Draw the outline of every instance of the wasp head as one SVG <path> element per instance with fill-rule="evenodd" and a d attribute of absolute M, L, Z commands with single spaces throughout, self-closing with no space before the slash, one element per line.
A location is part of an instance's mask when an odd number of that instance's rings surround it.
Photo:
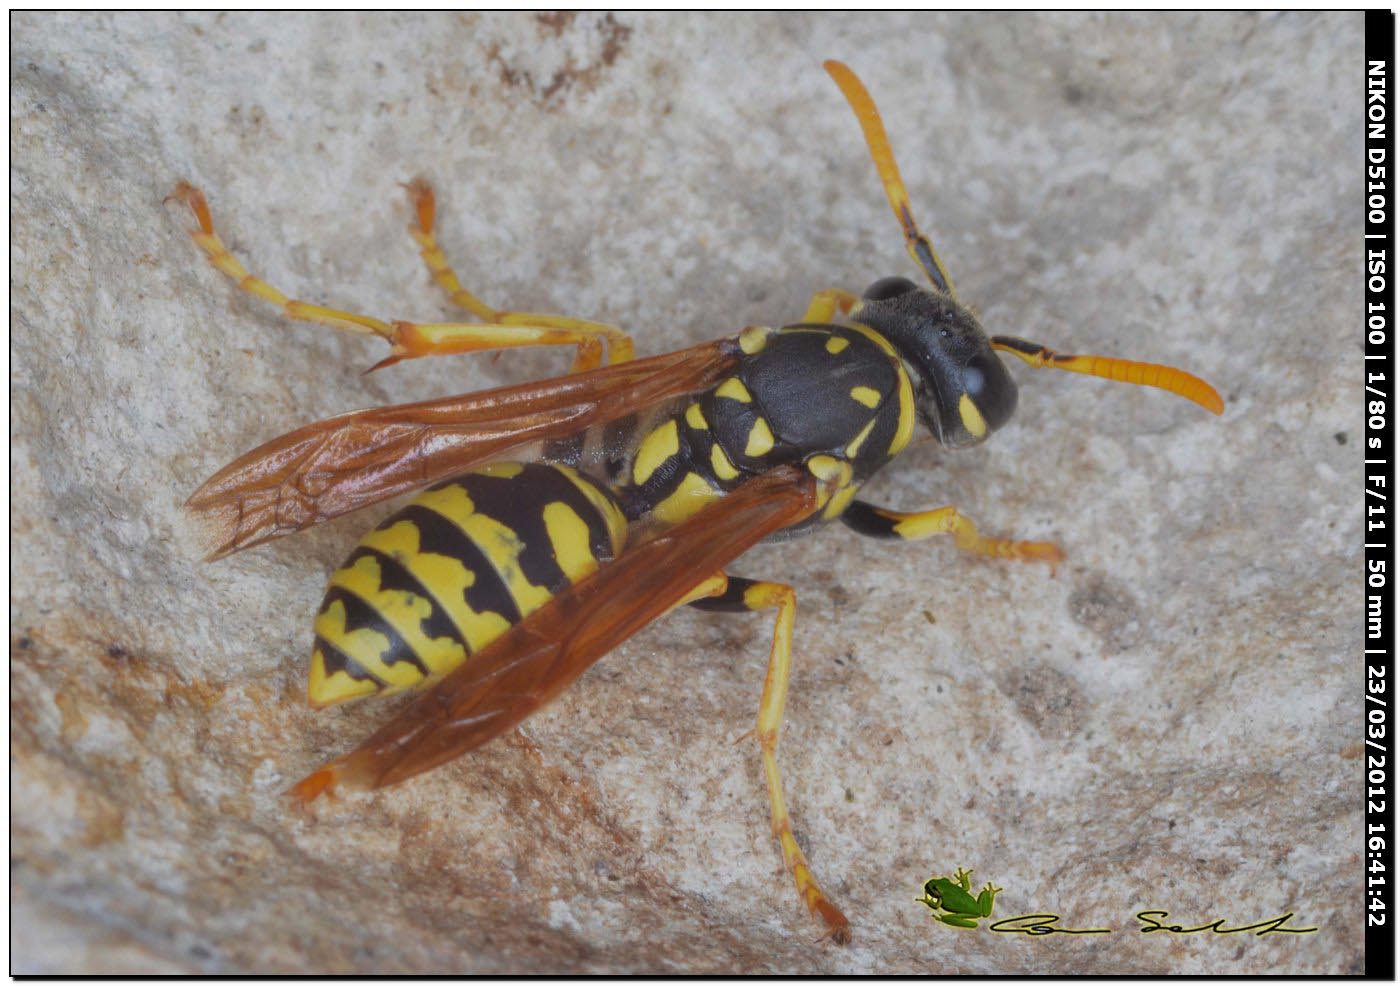
<path fill-rule="evenodd" d="M 1009 419 L 1017 406 L 1018 389 L 973 314 L 945 293 L 921 289 L 904 277 L 889 277 L 876 282 L 867 289 L 853 318 L 879 332 L 894 346 L 911 371 L 919 413 L 934 436 L 945 447 L 960 448 L 978 444 Z"/>

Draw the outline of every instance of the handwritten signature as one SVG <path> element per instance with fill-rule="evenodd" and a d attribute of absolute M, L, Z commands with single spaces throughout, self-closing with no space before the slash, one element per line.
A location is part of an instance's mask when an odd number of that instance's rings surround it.
<path fill-rule="evenodd" d="M 1162 910 L 1143 910 L 1134 915 L 1143 925 L 1139 930 L 1143 933 L 1162 931 L 1174 934 L 1191 934 L 1208 931 L 1223 935 L 1250 932 L 1260 937 L 1275 932 L 1297 934 L 1304 934 L 1318 931 L 1318 927 L 1297 928 L 1283 926 L 1294 917 L 1293 912 L 1288 912 L 1277 917 L 1249 925 L 1234 927 L 1224 927 L 1224 919 L 1219 919 L 1213 922 L 1195 927 L 1184 927 L 1180 925 L 1162 923 L 1158 918 L 1166 918 L 1169 912 Z"/>
<path fill-rule="evenodd" d="M 1294 916 L 1294 912 L 1288 912 L 1277 917 L 1252 924 L 1227 928 L 1224 918 L 1194 927 L 1164 923 L 1170 912 L 1163 910 L 1142 910 L 1134 915 L 1141 924 L 1138 930 L 1142 933 L 1165 932 L 1169 934 L 1193 934 L 1207 932 L 1223 935 L 1251 932 L 1260 937 L 1273 933 L 1305 934 L 1319 931 L 1317 927 L 1298 928 L 1285 926 Z M 1045 913 L 1020 915 L 999 920 L 989 925 L 989 931 L 1001 933 L 1017 933 L 1029 936 L 1040 936 L 1056 934 L 1083 935 L 1112 933 L 1115 929 L 1107 928 L 1070 928 L 1058 926 L 1060 915 Z"/>

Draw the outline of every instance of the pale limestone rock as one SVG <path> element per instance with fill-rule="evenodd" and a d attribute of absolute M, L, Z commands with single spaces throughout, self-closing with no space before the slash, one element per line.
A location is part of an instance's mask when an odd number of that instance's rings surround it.
<path fill-rule="evenodd" d="M 773 16 L 19 16 L 12 35 L 12 947 L 16 972 L 1354 972 L 1360 970 L 1359 411 L 1361 15 Z M 869 491 L 901 507 L 956 504 L 989 531 L 1058 540 L 1069 557 L 1057 574 L 958 558 L 947 545 L 889 546 L 833 531 L 753 552 L 740 573 L 791 580 L 799 592 L 798 659 L 782 755 L 794 821 L 818 875 L 855 921 L 852 947 L 817 946 L 772 843 L 756 749 L 737 744 L 756 711 L 769 630 L 764 619 L 677 613 L 604 661 L 525 732 L 399 788 L 294 813 L 285 787 L 382 721 L 384 704 L 313 714 L 301 702 L 311 619 L 328 573 L 381 510 L 205 566 L 179 504 L 204 476 L 254 444 L 322 415 L 561 372 L 569 356 L 554 351 L 429 361 L 359 376 L 382 352 L 370 341 L 285 322 L 207 267 L 162 199 L 182 176 L 205 186 L 227 239 L 255 268 L 295 294 L 389 316 L 447 318 L 408 240 L 401 182 L 421 172 L 441 189 L 442 239 L 470 285 L 497 304 L 618 321 L 651 353 L 800 315 L 808 295 L 910 268 L 851 117 L 819 63 L 834 55 L 861 72 L 881 104 L 919 216 L 989 330 L 1195 368 L 1229 401 L 1223 420 L 1162 394 L 1023 369 L 1020 418 L 984 448 L 954 456 L 917 447 Z M 913 900 L 923 879 L 964 865 L 1003 887 L 998 915 L 1051 910 L 1114 935 L 1029 942 L 937 926 Z M 1315 935 L 1172 940 L 1135 933 L 1132 912 L 1150 905 L 1190 918 L 1250 921 L 1293 909 Z"/>

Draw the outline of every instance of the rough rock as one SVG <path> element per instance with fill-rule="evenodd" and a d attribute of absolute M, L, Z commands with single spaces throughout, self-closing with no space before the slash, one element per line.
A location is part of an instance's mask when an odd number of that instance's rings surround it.
<path fill-rule="evenodd" d="M 13 970 L 34 972 L 782 972 L 1339 973 L 1361 969 L 1358 596 L 1361 14 L 784 16 L 534 15 L 15 15 L 11 46 L 11 710 Z M 920 219 L 989 330 L 1191 368 L 1217 383 L 1229 404 L 1221 420 L 1161 393 L 1023 369 L 1019 419 L 977 451 L 912 450 L 868 492 L 895 506 L 957 505 L 991 532 L 1058 540 L 1069 558 L 1058 572 L 965 559 L 943 543 L 891 546 L 836 530 L 755 551 L 739 572 L 791 581 L 799 593 L 798 657 L 781 754 L 795 826 L 817 874 L 855 922 L 851 947 L 817 944 L 771 839 L 758 755 L 748 742 L 766 658 L 767 621 L 683 611 L 626 644 L 514 737 L 401 786 L 295 812 L 287 785 L 371 731 L 392 702 L 313 714 L 302 703 L 310 624 L 327 574 L 386 507 L 208 565 L 180 503 L 212 470 L 261 441 L 327 414 L 562 373 L 569 355 L 553 351 L 409 362 L 366 377 L 376 341 L 288 322 L 211 270 L 187 238 L 188 217 L 161 202 L 181 177 L 205 187 L 227 240 L 249 265 L 295 295 L 386 316 L 452 318 L 418 263 L 400 183 L 420 173 L 439 187 L 444 244 L 470 286 L 498 305 L 617 321 L 653 353 L 800 315 L 811 291 L 911 271 L 852 118 L 819 64 L 827 56 L 849 61 L 879 100 Z M 923 881 L 965 865 L 1003 888 L 996 915 L 1052 911 L 1111 935 L 1026 939 L 946 928 L 913 901 Z M 1252 922 L 1292 910 L 1309 935 L 1138 935 L 1132 914 L 1153 906 L 1185 921 Z"/>

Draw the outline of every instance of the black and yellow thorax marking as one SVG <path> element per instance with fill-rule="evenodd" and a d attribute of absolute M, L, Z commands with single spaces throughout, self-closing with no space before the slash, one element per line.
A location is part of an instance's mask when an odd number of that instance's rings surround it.
<path fill-rule="evenodd" d="M 309 685 L 310 702 L 316 706 L 415 687 L 452 669 L 568 586 L 591 573 L 623 549 L 628 524 L 613 496 L 593 481 L 566 466 L 497 463 L 429 489 L 362 539 L 345 564 L 334 573 L 317 619 Z"/>
<path fill-rule="evenodd" d="M 910 378 L 893 347 L 878 333 L 864 325 L 799 325 L 776 330 L 748 329 L 738 339 L 743 354 L 733 374 L 651 430 L 639 444 L 621 479 L 621 496 L 629 518 L 648 516 L 668 525 L 679 522 L 755 474 L 783 464 L 807 462 L 817 471 L 843 478 L 814 522 L 833 519 L 848 505 L 859 485 L 908 445 L 915 424 L 915 402 Z"/>

